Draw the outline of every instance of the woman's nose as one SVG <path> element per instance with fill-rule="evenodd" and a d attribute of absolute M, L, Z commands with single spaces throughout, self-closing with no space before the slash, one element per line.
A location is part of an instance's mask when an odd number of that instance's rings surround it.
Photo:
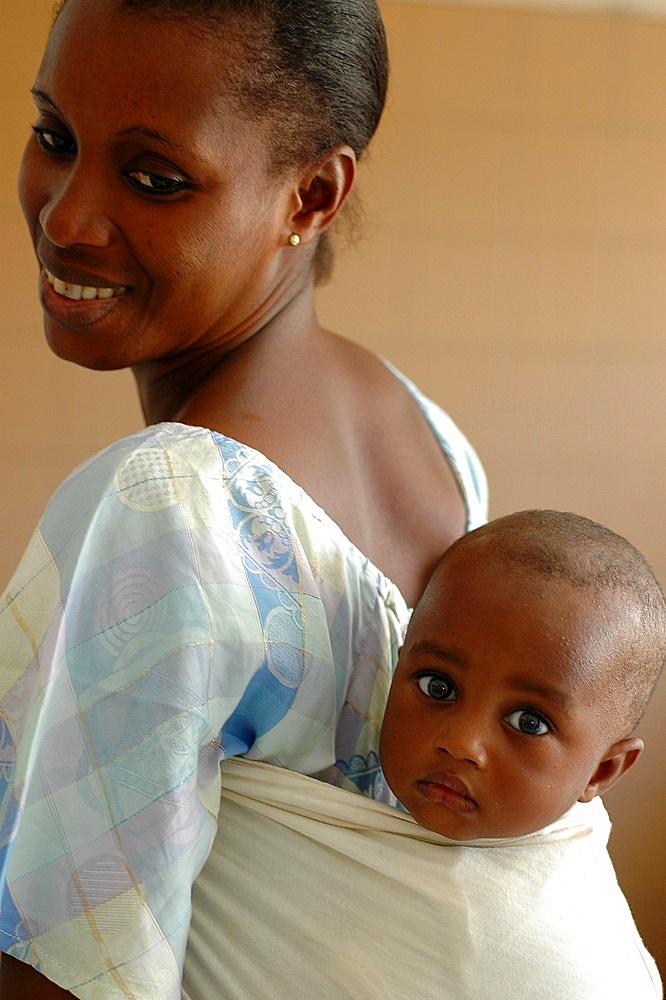
<path fill-rule="evenodd" d="M 454 712 L 450 713 L 443 724 L 439 734 L 439 749 L 457 760 L 467 760 L 482 769 L 486 764 L 488 757 L 488 727 L 477 714 Z"/>
<path fill-rule="evenodd" d="M 47 239 L 54 245 L 63 249 L 78 245 L 101 248 L 109 245 L 114 239 L 115 229 L 106 209 L 104 191 L 91 175 L 74 165 L 71 170 L 56 179 L 39 212 L 39 223 Z"/>

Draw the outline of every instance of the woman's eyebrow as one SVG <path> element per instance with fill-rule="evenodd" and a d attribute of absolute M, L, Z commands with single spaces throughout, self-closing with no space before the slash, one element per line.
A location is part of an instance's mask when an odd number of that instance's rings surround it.
<path fill-rule="evenodd" d="M 49 105 L 60 114 L 60 110 L 57 105 L 46 92 L 35 86 L 33 86 L 30 91 L 34 99 L 40 101 Z"/>
<path fill-rule="evenodd" d="M 116 133 L 116 138 L 140 138 L 159 143 L 161 145 L 183 154 L 197 157 L 191 147 L 187 147 L 174 140 L 160 132 L 148 126 L 137 124 L 123 129 Z"/>
<path fill-rule="evenodd" d="M 141 138 L 156 142 L 165 147 L 194 158 L 198 158 L 192 148 L 179 143 L 155 129 L 148 126 L 137 124 L 123 129 L 116 133 L 116 138 L 130 138 L 134 137 Z M 36 86 L 31 88 L 31 93 L 34 99 L 49 105 L 55 111 L 62 116 L 61 110 L 52 98 L 43 90 Z"/>

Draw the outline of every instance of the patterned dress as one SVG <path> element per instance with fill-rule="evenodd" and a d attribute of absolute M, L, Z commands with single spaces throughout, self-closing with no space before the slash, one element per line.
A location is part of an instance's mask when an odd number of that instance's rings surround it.
<path fill-rule="evenodd" d="M 0 949 L 28 962 L 80 999 L 178 1000 L 191 913 L 191 888 L 208 855 L 218 826 L 221 759 L 237 755 L 272 763 L 390 802 L 377 759 L 378 735 L 393 664 L 410 613 L 400 593 L 296 484 L 256 450 L 207 429 L 162 423 L 118 442 L 81 466 L 54 494 L 0 606 Z M 486 515 L 486 484 L 477 456 L 449 418 L 404 380 L 431 426 L 457 478 L 467 509 L 468 529 L 482 523 Z"/>

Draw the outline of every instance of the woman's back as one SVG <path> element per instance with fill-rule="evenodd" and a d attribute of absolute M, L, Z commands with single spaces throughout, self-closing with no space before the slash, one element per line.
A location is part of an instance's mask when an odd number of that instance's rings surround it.
<path fill-rule="evenodd" d="M 6 872 L 0 944 L 83 998 L 92 997 L 86 984 L 98 982 L 111 996 L 132 994 L 145 1000 L 175 998 L 189 916 L 190 888 L 209 849 L 219 807 L 219 760 L 239 754 L 280 764 L 366 794 L 386 794 L 379 771 L 378 736 L 392 667 L 409 613 L 398 592 L 296 483 L 258 452 L 230 438 L 183 424 L 165 423 L 118 442 L 82 466 L 55 494 L 0 609 L 6 774 Z M 483 479 L 468 445 L 439 409 L 430 408 L 431 427 L 462 484 L 470 526 L 484 517 Z M 415 406 L 428 408 L 428 402 L 415 393 Z"/>
<path fill-rule="evenodd" d="M 54 496 L 0 610 L 3 733 L 2 950 L 11 954 L 0 966 L 0 995 L 60 997 L 55 981 L 81 998 L 135 996 L 150 1000 L 178 997 L 193 883 L 209 849 L 219 802 L 219 760 L 244 752 L 368 792 L 378 778 L 377 737 L 388 681 L 409 610 L 442 548 L 485 516 L 485 484 L 472 451 L 452 423 L 374 357 L 318 327 L 313 304 L 313 285 L 330 270 L 328 232 L 353 186 L 357 165 L 382 115 L 388 69 L 383 25 L 374 0 L 63 0 L 32 90 L 38 112 L 21 167 L 20 196 L 39 266 L 39 291 L 48 345 L 60 357 L 90 369 L 133 369 L 148 429 L 89 460 Z"/>
<path fill-rule="evenodd" d="M 409 605 L 414 605 L 437 558 L 469 525 L 461 488 L 421 410 L 401 380 L 384 364 L 363 348 L 325 331 L 317 330 L 308 337 L 277 332 L 275 336 L 253 338 L 213 374 L 205 390 L 187 404 L 180 419 L 215 429 L 262 452 L 305 490 L 339 526 L 353 544 L 398 586 Z"/>

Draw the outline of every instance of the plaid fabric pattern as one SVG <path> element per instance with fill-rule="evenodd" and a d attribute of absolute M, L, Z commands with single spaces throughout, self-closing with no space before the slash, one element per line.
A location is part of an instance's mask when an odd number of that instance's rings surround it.
<path fill-rule="evenodd" d="M 210 851 L 220 806 L 220 760 L 240 754 L 302 772 L 387 800 L 376 755 L 377 739 L 392 667 L 409 612 L 399 592 L 349 541 L 301 489 L 256 451 L 205 429 L 163 423 L 117 443 L 80 467 L 54 494 L 0 607 L 0 948 L 30 963 L 81 999 L 177 1000 L 190 920 L 190 889 Z M 485 519 L 485 482 L 475 454 L 451 422 L 411 387 L 452 463 L 467 502 L 470 528 Z"/>

